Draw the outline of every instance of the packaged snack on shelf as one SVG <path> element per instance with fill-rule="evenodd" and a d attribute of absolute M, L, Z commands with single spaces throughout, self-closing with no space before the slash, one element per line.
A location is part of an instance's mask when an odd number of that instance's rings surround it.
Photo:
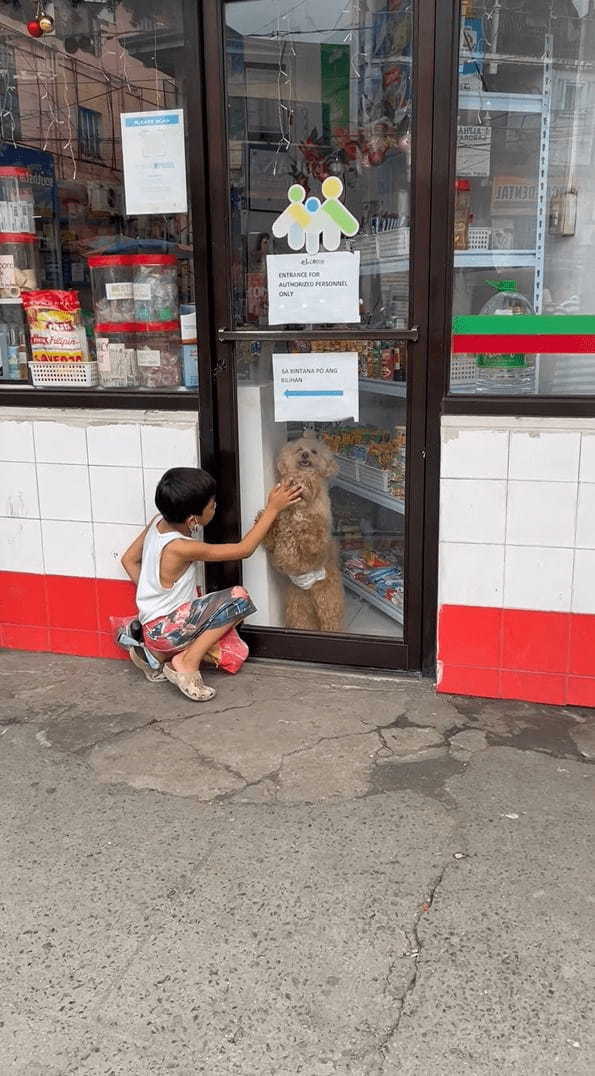
<path fill-rule="evenodd" d="M 134 295 L 133 290 L 134 264 L 132 255 L 91 255 L 88 260 L 91 273 L 91 280 L 96 322 L 105 324 L 129 323 L 134 321 Z"/>
<path fill-rule="evenodd" d="M 183 380 L 185 387 L 198 387 L 198 351 L 197 338 L 196 309 L 194 304 L 181 304 L 180 309 L 180 325 L 182 346 L 181 351 Z"/>
<path fill-rule="evenodd" d="M 146 388 L 164 388 L 177 386 L 181 383 L 180 340 L 175 334 L 178 328 L 177 321 L 170 329 L 168 333 L 137 333 L 136 338 L 136 353 L 140 385 Z"/>
<path fill-rule="evenodd" d="M 36 236 L 23 233 L 12 233 L 2 232 L 0 236 L 0 298 L 18 298 L 23 290 L 33 290 L 37 288 L 38 280 L 38 248 Z"/>
<path fill-rule="evenodd" d="M 88 354 L 87 339 L 82 319 L 78 294 L 74 291 L 50 290 L 24 291 L 22 298 L 28 320 L 31 346 L 32 358 L 34 362 L 87 362 L 89 358 Z"/>
<path fill-rule="evenodd" d="M 25 167 L 7 166 L 0 166 L 0 232 L 35 234 L 33 191 L 29 172 Z"/>
<path fill-rule="evenodd" d="M 177 264 L 175 255 L 163 254 L 131 255 L 134 268 L 133 284 L 134 310 L 133 320 L 138 324 L 145 323 L 152 324 L 169 322 L 178 318 Z"/>
<path fill-rule="evenodd" d="M 140 384 L 136 352 L 136 343 L 134 335 L 129 333 L 102 335 L 102 324 L 97 326 L 97 334 L 95 342 L 100 384 L 104 387 L 134 387 Z"/>

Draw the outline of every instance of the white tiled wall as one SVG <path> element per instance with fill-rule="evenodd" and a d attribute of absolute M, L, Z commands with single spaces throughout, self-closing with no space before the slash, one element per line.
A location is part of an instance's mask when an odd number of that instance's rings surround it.
<path fill-rule="evenodd" d="M 595 423 L 591 420 L 503 419 L 448 416 L 443 419 L 442 435 L 439 603 L 538 610 L 595 613 Z"/>
<path fill-rule="evenodd" d="M 193 413 L 46 411 L 4 409 L 0 414 L 0 570 L 115 579 L 126 578 L 118 558 L 156 511 L 153 498 L 158 479 L 171 466 L 198 466 L 198 424 Z"/>

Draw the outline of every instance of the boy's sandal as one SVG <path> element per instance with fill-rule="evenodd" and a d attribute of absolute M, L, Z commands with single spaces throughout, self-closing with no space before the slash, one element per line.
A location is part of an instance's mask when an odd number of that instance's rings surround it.
<path fill-rule="evenodd" d="M 158 669 L 153 669 L 148 662 L 141 647 L 133 647 L 128 650 L 130 660 L 144 675 L 148 682 L 154 683 L 165 682 L 166 679 L 163 673 L 162 668 Z"/>
<path fill-rule="evenodd" d="M 173 684 L 187 697 L 194 701 L 208 701 L 216 695 L 216 690 L 205 685 L 199 672 L 190 676 L 178 673 L 170 663 L 163 665 L 163 672 L 167 680 Z"/>

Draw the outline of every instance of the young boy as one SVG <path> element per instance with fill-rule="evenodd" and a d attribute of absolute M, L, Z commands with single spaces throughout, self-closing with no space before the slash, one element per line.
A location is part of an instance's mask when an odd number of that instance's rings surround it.
<path fill-rule="evenodd" d="M 204 684 L 199 669 L 206 654 L 227 632 L 256 610 L 244 587 L 234 587 L 197 598 L 195 566 L 197 562 L 219 562 L 245 559 L 255 551 L 281 511 L 300 500 L 302 487 L 292 482 L 280 483 L 270 492 L 266 507 L 260 518 L 240 542 L 216 545 L 197 540 L 192 536 L 197 529 L 210 523 L 216 511 L 214 478 L 199 468 L 173 468 L 165 473 L 158 484 L 155 500 L 159 513 L 135 540 L 120 560 L 124 568 L 137 587 L 136 599 L 146 648 L 163 663 L 163 674 L 186 696 L 197 701 L 205 701 L 215 696 L 215 690 Z"/>

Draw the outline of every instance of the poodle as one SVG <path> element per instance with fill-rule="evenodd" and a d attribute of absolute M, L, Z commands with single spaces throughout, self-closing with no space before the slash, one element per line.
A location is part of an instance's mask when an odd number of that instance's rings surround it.
<path fill-rule="evenodd" d="M 316 631 L 339 632 L 343 630 L 344 608 L 344 593 L 339 566 L 337 545 L 332 538 L 331 508 L 328 492 L 328 479 L 337 469 L 332 454 L 324 442 L 310 435 L 284 444 L 277 461 L 277 470 L 282 479 L 293 478 L 303 486 L 302 500 L 280 514 L 263 541 L 274 567 L 288 577 L 285 607 L 285 623 L 288 628 Z"/>

